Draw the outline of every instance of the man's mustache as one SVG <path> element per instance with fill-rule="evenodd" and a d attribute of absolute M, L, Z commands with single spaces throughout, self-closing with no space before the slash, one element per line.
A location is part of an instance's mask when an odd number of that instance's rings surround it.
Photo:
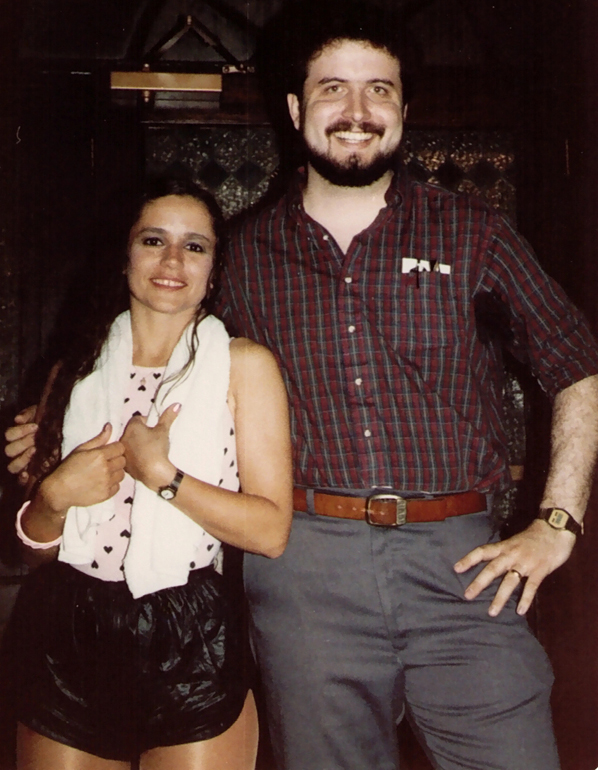
<path fill-rule="evenodd" d="M 347 120 L 340 120 L 326 128 L 326 136 L 328 137 L 337 132 L 349 132 L 356 129 L 361 132 L 374 134 L 382 137 L 385 131 L 385 127 L 381 125 L 366 121 L 357 123 Z"/>

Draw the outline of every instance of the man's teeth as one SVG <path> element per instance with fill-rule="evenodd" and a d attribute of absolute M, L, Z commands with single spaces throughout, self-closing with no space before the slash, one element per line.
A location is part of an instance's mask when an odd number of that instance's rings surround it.
<path fill-rule="evenodd" d="M 342 131 L 340 132 L 335 132 L 335 136 L 339 139 L 350 142 L 362 142 L 367 141 L 373 137 L 373 133 L 357 132 L 350 132 Z"/>

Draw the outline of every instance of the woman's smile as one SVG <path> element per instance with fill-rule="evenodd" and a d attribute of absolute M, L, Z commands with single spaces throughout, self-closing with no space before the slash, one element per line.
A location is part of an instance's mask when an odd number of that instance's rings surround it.
<path fill-rule="evenodd" d="M 163 288 L 172 289 L 179 289 L 184 287 L 188 284 L 185 282 L 171 278 L 158 277 L 150 279 L 152 283 L 156 286 Z"/>

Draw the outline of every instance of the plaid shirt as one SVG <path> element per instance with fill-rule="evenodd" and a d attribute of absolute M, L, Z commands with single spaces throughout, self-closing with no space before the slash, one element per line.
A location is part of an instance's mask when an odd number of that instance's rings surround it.
<path fill-rule="evenodd" d="M 307 215 L 302 206 L 300 178 L 278 204 L 245 221 L 231 236 L 223 284 L 223 316 L 236 333 L 266 345 L 277 357 L 289 392 L 296 483 L 308 487 L 358 489 L 385 486 L 406 492 L 493 491 L 509 485 L 508 456 L 501 407 L 504 372 L 501 349 L 504 344 L 519 358 L 526 361 L 550 397 L 577 380 L 598 372 L 598 351 L 584 320 L 555 283 L 542 271 L 527 245 L 504 218 L 478 200 L 398 177 L 387 193 L 386 204 L 372 225 L 354 238 L 345 256 L 325 229 Z"/>

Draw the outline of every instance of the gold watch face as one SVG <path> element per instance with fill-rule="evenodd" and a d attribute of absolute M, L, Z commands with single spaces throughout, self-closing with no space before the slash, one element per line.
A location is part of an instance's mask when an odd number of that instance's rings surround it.
<path fill-rule="evenodd" d="M 565 529 L 569 516 L 567 512 L 561 509 L 556 508 L 551 511 L 550 515 L 547 520 L 547 521 L 553 528 L 558 529 Z"/>

